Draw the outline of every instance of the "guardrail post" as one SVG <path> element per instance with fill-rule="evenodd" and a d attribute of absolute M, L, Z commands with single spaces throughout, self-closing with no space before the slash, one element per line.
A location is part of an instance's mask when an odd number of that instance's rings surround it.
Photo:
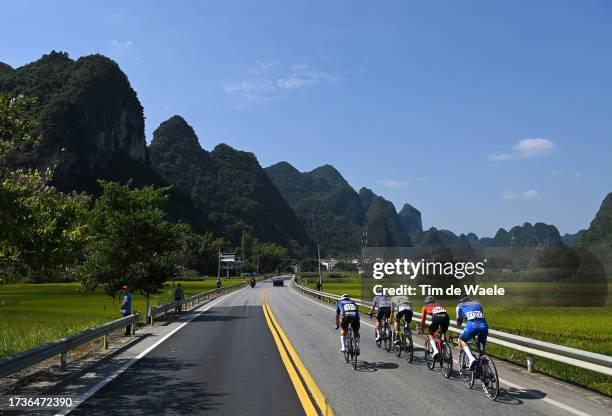
<path fill-rule="evenodd" d="M 136 327 L 138 320 L 139 319 L 135 318 L 132 323 L 131 328 L 131 335 L 133 335 L 134 336 L 136 332 Z"/>
<path fill-rule="evenodd" d="M 68 353 L 67 351 L 60 354 L 60 367 L 63 371 L 64 370 L 67 368 L 67 357 Z"/>
<path fill-rule="evenodd" d="M 109 347 L 108 336 L 106 335 L 104 335 L 102 345 L 103 349 L 108 349 Z"/>
<path fill-rule="evenodd" d="M 529 373 L 533 373 L 534 372 L 535 358 L 533 355 L 529 354 L 527 356 L 527 370 Z"/>

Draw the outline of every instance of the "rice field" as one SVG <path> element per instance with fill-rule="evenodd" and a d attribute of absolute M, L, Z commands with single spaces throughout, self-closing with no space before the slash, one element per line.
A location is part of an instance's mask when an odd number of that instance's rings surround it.
<path fill-rule="evenodd" d="M 79 283 L 60 283 L 56 284 L 28 284 L 0 285 L 0 359 L 76 333 L 81 331 L 121 317 L 119 310 L 120 298 L 113 299 L 100 288 L 92 293 L 82 293 Z M 181 281 L 186 297 L 215 288 L 216 277 L 200 281 Z M 146 300 L 143 296 L 132 294 L 132 311 L 145 312 Z M 152 299 L 152 306 L 167 300 L 172 290 L 173 282 L 167 282 L 165 292 Z M 227 286 L 243 282 L 245 279 L 223 279 L 223 285 Z"/>

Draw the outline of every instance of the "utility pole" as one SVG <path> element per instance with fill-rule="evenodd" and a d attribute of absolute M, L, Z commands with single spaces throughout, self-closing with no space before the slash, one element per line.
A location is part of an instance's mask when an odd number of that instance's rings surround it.
<path fill-rule="evenodd" d="M 241 252 L 242 256 L 241 258 L 242 262 L 241 269 L 241 275 L 243 271 L 244 272 L 245 261 L 244 248 L 244 231 L 241 240 Z"/>
<path fill-rule="evenodd" d="M 220 279 L 221 273 L 221 248 L 219 248 L 218 255 L 218 279 Z"/>
<path fill-rule="evenodd" d="M 319 275 L 318 288 L 319 292 L 322 288 L 322 280 L 321 267 L 321 263 L 320 248 L 319 244 L 317 244 L 318 258 L 318 269 Z"/>

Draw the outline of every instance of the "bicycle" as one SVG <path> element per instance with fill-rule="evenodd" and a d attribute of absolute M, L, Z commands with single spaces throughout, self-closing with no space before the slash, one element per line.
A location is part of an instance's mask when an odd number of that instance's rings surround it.
<path fill-rule="evenodd" d="M 462 382 L 470 390 L 473 386 L 476 378 L 480 379 L 482 383 L 482 387 L 487 397 L 492 400 L 496 400 L 499 392 L 499 381 L 497 371 L 493 360 L 481 350 L 480 343 L 477 343 L 478 356 L 471 371 L 468 367 L 469 361 L 466 353 L 461 349 L 459 359 L 459 372 Z M 468 346 L 472 348 L 472 342 L 468 342 Z"/>
<path fill-rule="evenodd" d="M 452 350 L 451 346 L 447 340 L 445 333 L 439 333 L 436 339 L 439 353 L 438 355 L 438 359 L 434 360 L 433 357 L 433 350 L 429 338 L 426 337 L 424 348 L 427 365 L 430 370 L 433 370 L 437 361 L 439 361 L 442 373 L 445 378 L 449 378 L 452 373 Z"/>
<path fill-rule="evenodd" d="M 400 330 L 398 334 L 398 343 L 394 343 L 395 354 L 398 358 L 401 356 L 401 352 L 404 351 L 404 357 L 410 364 L 413 360 L 414 356 L 414 347 L 412 333 L 410 328 L 410 324 L 406 320 L 402 319 L 402 325 L 400 326 Z M 395 333 L 394 336 L 395 339 Z"/>
<path fill-rule="evenodd" d="M 346 339 L 344 355 L 346 362 L 351 364 L 356 371 L 357 368 L 357 362 L 356 345 L 355 340 L 352 329 L 349 325 L 346 331 Z"/>
<path fill-rule="evenodd" d="M 392 340 L 393 336 L 390 324 L 389 319 L 385 317 L 381 323 L 381 337 L 376 342 L 376 344 L 379 348 L 384 342 L 384 349 L 388 352 L 390 352 L 392 348 L 393 342 Z M 376 337 L 376 331 L 375 334 Z"/>

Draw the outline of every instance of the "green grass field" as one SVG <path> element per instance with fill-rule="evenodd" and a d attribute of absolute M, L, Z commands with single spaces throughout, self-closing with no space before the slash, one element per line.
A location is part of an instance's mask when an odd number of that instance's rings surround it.
<path fill-rule="evenodd" d="M 612 306 L 598 307 L 521 306 L 512 306 L 516 304 L 509 300 L 502 302 L 490 298 L 482 301 L 490 328 L 515 334 L 607 355 L 612 355 Z M 608 395 L 612 395 L 612 378 L 548 360 L 536 358 L 536 367 L 538 371 L 594 389 Z M 338 294 L 348 293 L 351 297 L 362 298 L 361 284 L 355 279 L 342 279 L 342 282 L 324 281 L 323 291 Z M 491 344 L 487 348 L 488 352 L 500 358 L 526 366 L 526 357 L 523 353 Z M 515 292 L 515 296 L 524 298 L 533 291 L 534 286 L 542 286 L 538 283 L 510 283 L 504 282 L 503 286 Z M 454 319 L 454 310 L 457 300 L 440 299 L 450 311 L 451 319 Z M 561 293 L 567 292 L 569 288 L 563 285 L 555 285 L 554 291 L 551 287 L 551 296 L 557 296 Z M 415 311 L 420 311 L 422 298 L 417 296 L 414 303 Z M 310 288 L 317 288 L 312 278 L 307 284 Z"/>
<path fill-rule="evenodd" d="M 81 293 L 79 283 L 61 283 L 59 284 L 20 284 L 0 286 L 0 358 L 50 342 L 120 317 L 119 308 L 120 300 L 111 298 L 100 288 L 92 293 Z M 215 288 L 215 277 L 202 281 L 181 281 L 186 297 Z M 134 311 L 145 311 L 146 299 L 139 295 L 133 295 L 132 307 Z M 167 294 L 152 298 L 152 305 L 156 305 L 161 300 L 168 297 L 168 292 L 172 290 L 172 282 L 167 282 L 165 290 Z M 224 279 L 223 284 L 227 286 L 243 282 L 245 279 Z"/>

